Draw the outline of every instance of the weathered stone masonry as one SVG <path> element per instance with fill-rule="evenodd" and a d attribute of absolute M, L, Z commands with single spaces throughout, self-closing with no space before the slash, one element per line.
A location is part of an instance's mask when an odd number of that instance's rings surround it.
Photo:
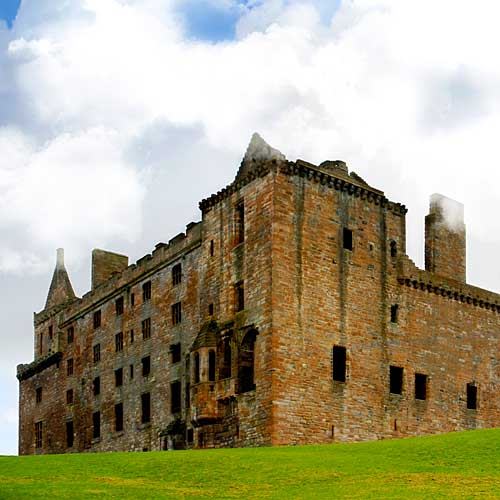
<path fill-rule="evenodd" d="M 92 290 L 79 299 L 75 297 L 60 250 L 45 308 L 34 316 L 34 362 L 17 367 L 20 384 L 19 454 L 294 444 L 374 439 L 486 427 L 500 426 L 499 384 L 500 380 L 500 295 L 465 284 L 465 230 L 462 205 L 435 194 L 426 221 L 426 270 L 419 270 L 406 255 L 405 206 L 392 202 L 340 162 L 325 162 L 318 166 L 299 160 L 291 162 L 254 136 L 234 182 L 200 203 L 202 221 L 189 224 L 185 233 L 155 247 L 154 251 L 130 266 L 126 256 L 95 249 L 92 256 Z"/>

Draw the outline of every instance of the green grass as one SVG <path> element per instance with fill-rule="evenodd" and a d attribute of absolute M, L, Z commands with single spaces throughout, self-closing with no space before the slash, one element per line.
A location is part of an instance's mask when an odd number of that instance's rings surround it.
<path fill-rule="evenodd" d="M 77 498 L 157 499 L 162 498 L 239 498 L 243 499 L 262 498 L 296 499 L 333 498 L 433 498 L 500 498 L 500 429 L 493 429 L 425 437 L 364 443 L 272 448 L 136 453 L 75 454 L 21 457 L 0 457 L 0 499 Z"/>

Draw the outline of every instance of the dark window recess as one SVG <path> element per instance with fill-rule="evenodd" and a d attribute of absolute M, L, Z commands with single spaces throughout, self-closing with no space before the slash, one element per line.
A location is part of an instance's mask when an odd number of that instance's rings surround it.
<path fill-rule="evenodd" d="M 208 310 L 208 314 L 211 316 L 213 316 L 214 312 L 214 305 L 212 302 L 210 305 L 209 303 Z"/>
<path fill-rule="evenodd" d="M 130 303 L 131 307 L 135 306 L 135 295 L 136 294 L 132 293 L 130 295 Z"/>
<path fill-rule="evenodd" d="M 209 352 L 208 363 L 208 380 L 211 381 L 215 381 L 216 375 L 216 355 L 214 350 L 210 350 Z"/>
<path fill-rule="evenodd" d="M 175 325 L 181 323 L 182 319 L 182 309 L 181 302 L 177 302 L 179 303 L 176 303 L 171 306 L 172 318 L 172 324 Z"/>
<path fill-rule="evenodd" d="M 426 400 L 427 398 L 427 375 L 418 373 L 416 373 L 415 376 L 415 399 L 422 400 Z"/>
<path fill-rule="evenodd" d="M 175 381 L 170 384 L 171 392 L 171 413 L 177 413 L 181 411 L 181 396 L 182 392 L 181 387 L 181 381 Z"/>
<path fill-rule="evenodd" d="M 119 404 L 115 404 L 115 432 L 119 432 L 123 431 L 123 403 L 117 403 Z"/>
<path fill-rule="evenodd" d="M 186 437 L 188 444 L 192 444 L 194 440 L 194 433 L 193 428 L 189 428 L 188 430 L 187 428 L 187 437 Z"/>
<path fill-rule="evenodd" d="M 67 360 L 67 376 L 72 376 L 74 371 L 74 362 L 72 358 L 71 358 Z"/>
<path fill-rule="evenodd" d="M 346 382 L 346 347 L 342 346 L 334 346 L 332 350 L 332 377 L 334 381 L 342 382 Z"/>
<path fill-rule="evenodd" d="M 100 394 L 100 377 L 98 376 L 93 379 L 93 395 L 96 396 Z"/>
<path fill-rule="evenodd" d="M 200 358 L 199 353 L 195 353 L 194 356 L 194 382 L 195 384 L 200 382 Z"/>
<path fill-rule="evenodd" d="M 243 243 L 245 236 L 245 210 L 243 202 L 239 202 L 235 208 L 235 216 L 236 238 L 236 243 Z"/>
<path fill-rule="evenodd" d="M 472 409 L 476 410 L 477 408 L 477 387 L 476 385 L 472 383 L 468 383 L 466 387 L 467 397 L 467 409 Z"/>
<path fill-rule="evenodd" d="M 100 353 L 100 344 L 96 344 L 93 348 L 93 359 L 94 363 L 95 363 L 99 362 L 101 358 Z"/>
<path fill-rule="evenodd" d="M 142 358 L 141 362 L 142 364 L 142 373 L 143 377 L 146 377 L 150 375 L 151 368 L 150 357 L 151 356 L 147 356 L 147 357 Z"/>
<path fill-rule="evenodd" d="M 96 439 L 100 437 L 101 433 L 101 416 L 99 411 L 92 413 L 93 431 L 93 438 Z"/>
<path fill-rule="evenodd" d="M 97 311 L 95 311 L 93 315 L 93 326 L 95 330 L 101 326 L 101 311 L 99 310 Z"/>
<path fill-rule="evenodd" d="M 40 333 L 39 348 L 39 355 L 41 356 L 43 353 L 43 332 Z"/>
<path fill-rule="evenodd" d="M 129 334 L 130 338 L 130 343 L 133 344 L 134 342 L 134 330 L 132 330 L 134 329 L 130 330 Z"/>
<path fill-rule="evenodd" d="M 353 235 L 352 230 L 351 230 L 347 228 L 343 228 L 343 248 L 352 251 L 353 247 Z"/>
<path fill-rule="evenodd" d="M 74 339 L 74 327 L 69 327 L 67 330 L 67 343 L 69 344 L 73 343 Z"/>
<path fill-rule="evenodd" d="M 122 386 L 123 384 L 123 369 L 121 368 L 115 370 L 115 386 L 118 387 Z"/>
<path fill-rule="evenodd" d="M 149 339 L 151 336 L 151 318 L 147 318 L 142 321 L 142 334 L 143 340 Z"/>
<path fill-rule="evenodd" d="M 151 414 L 150 401 L 151 403 L 150 393 L 145 393 L 141 395 L 141 420 L 142 424 L 150 422 Z"/>
<path fill-rule="evenodd" d="M 132 364 L 130 364 L 129 369 L 129 376 L 131 380 L 134 378 L 134 365 Z"/>
<path fill-rule="evenodd" d="M 37 449 L 42 448 L 43 444 L 43 423 L 44 422 L 40 421 L 35 423 L 35 446 Z"/>
<path fill-rule="evenodd" d="M 397 323 L 398 321 L 399 304 L 395 304 L 390 306 L 390 321 L 393 323 Z"/>
<path fill-rule="evenodd" d="M 211 240 L 210 243 L 210 248 L 209 253 L 210 251 L 210 256 L 214 256 L 215 248 L 214 240 Z"/>
<path fill-rule="evenodd" d="M 235 284 L 235 308 L 236 312 L 244 310 L 245 306 L 244 281 L 241 281 Z"/>
<path fill-rule="evenodd" d="M 179 264 L 174 265 L 172 269 L 172 282 L 173 286 L 175 286 L 181 283 L 182 279 L 182 266 L 179 262 Z"/>
<path fill-rule="evenodd" d="M 239 368 L 238 366 L 239 374 L 239 392 L 242 393 L 254 390 L 255 386 L 254 374 L 255 372 L 255 345 L 257 332 L 254 329 L 246 334 L 241 344 L 239 352 Z"/>
<path fill-rule="evenodd" d="M 403 384 L 403 367 L 390 366 L 390 393 L 395 394 L 402 394 Z"/>
<path fill-rule="evenodd" d="M 393 239 L 390 243 L 390 254 L 392 258 L 396 257 L 397 255 L 397 244 Z"/>
<path fill-rule="evenodd" d="M 151 298 L 151 281 L 148 281 L 142 285 L 143 298 L 143 302 L 149 301 Z"/>
<path fill-rule="evenodd" d="M 49 338 L 51 341 L 53 338 L 53 326 L 49 326 L 48 328 L 48 332 Z"/>
<path fill-rule="evenodd" d="M 70 389 L 66 391 L 66 404 L 70 405 L 73 404 L 74 400 L 74 394 L 73 389 Z"/>
<path fill-rule="evenodd" d="M 123 314 L 124 312 L 124 299 L 123 297 L 119 297 L 115 302 L 116 315 L 118 316 Z"/>
<path fill-rule="evenodd" d="M 36 403 L 38 404 L 42 402 L 42 387 L 38 387 L 36 390 Z"/>
<path fill-rule="evenodd" d="M 232 360 L 231 345 L 230 338 L 226 337 L 223 342 L 222 347 L 223 354 L 222 357 L 222 364 L 220 372 L 220 379 L 231 378 L 231 368 Z"/>
<path fill-rule="evenodd" d="M 181 343 L 171 344 L 170 347 L 171 357 L 171 361 L 173 364 L 181 361 Z"/>
<path fill-rule="evenodd" d="M 186 408 L 189 408 L 190 406 L 190 384 L 189 382 L 185 384 L 185 404 Z"/>
<path fill-rule="evenodd" d="M 66 444 L 68 448 L 69 448 L 73 447 L 74 441 L 74 432 L 73 421 L 67 421 L 66 424 Z"/>
<path fill-rule="evenodd" d="M 115 335 L 115 351 L 117 352 L 121 352 L 123 349 L 123 332 L 119 332 L 119 333 Z"/>

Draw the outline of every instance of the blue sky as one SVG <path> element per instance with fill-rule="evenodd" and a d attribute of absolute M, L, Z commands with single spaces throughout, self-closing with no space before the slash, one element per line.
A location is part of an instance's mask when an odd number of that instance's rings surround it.
<path fill-rule="evenodd" d="M 10 28 L 16 16 L 21 0 L 0 0 L 0 19 L 5 20 Z"/>

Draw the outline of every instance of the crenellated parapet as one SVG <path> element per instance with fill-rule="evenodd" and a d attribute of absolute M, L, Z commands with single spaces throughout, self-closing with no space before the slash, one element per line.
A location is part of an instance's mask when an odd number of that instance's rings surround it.
<path fill-rule="evenodd" d="M 27 364 L 21 364 L 17 366 L 17 377 L 19 381 L 26 380 L 41 372 L 47 368 L 55 364 L 59 363 L 62 358 L 62 352 L 58 351 L 59 352 L 53 352 L 46 355 L 37 359 L 31 363 Z"/>

